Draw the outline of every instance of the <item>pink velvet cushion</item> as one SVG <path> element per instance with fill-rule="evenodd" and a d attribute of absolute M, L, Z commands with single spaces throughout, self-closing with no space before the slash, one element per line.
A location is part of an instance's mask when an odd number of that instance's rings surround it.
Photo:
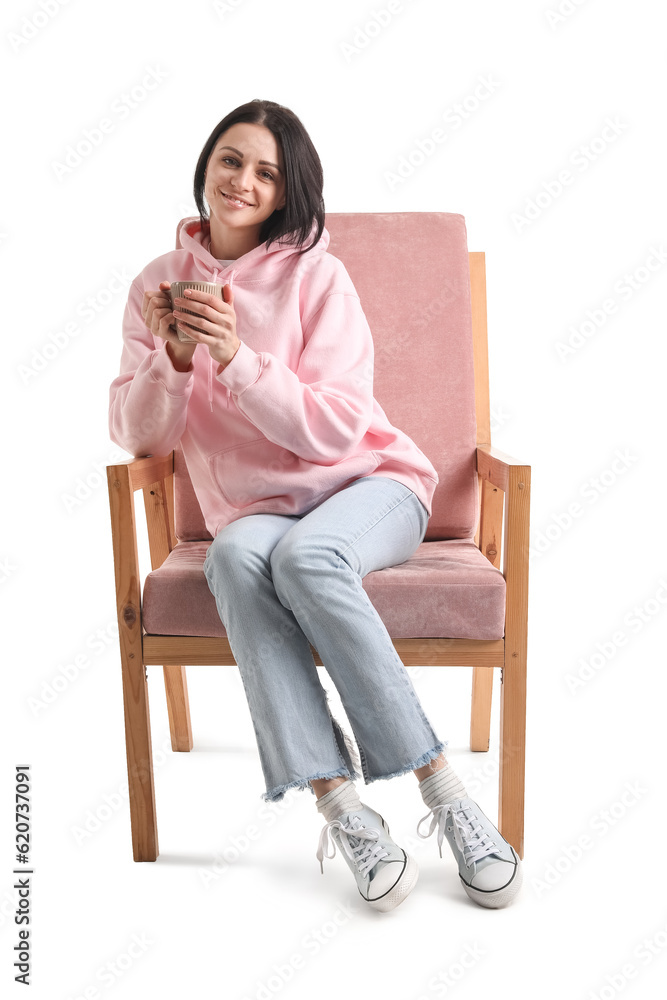
<path fill-rule="evenodd" d="M 449 638 L 500 639 L 504 633 L 505 585 L 503 576 L 482 554 L 471 540 L 452 539 L 421 544 L 410 559 L 399 565 L 372 572 L 363 578 L 363 586 L 392 638 L 445 637 Z M 148 634 L 224 637 L 226 633 L 218 615 L 216 605 L 203 572 L 203 564 L 210 541 L 179 543 L 160 568 L 147 574 L 143 602 L 143 625 Z"/>

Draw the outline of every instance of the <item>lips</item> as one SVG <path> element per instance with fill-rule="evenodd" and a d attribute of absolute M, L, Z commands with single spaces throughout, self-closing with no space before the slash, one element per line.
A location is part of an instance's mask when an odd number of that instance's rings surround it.
<path fill-rule="evenodd" d="M 223 198 L 238 207 L 253 207 L 251 204 L 235 197 L 227 194 L 221 191 Z"/>

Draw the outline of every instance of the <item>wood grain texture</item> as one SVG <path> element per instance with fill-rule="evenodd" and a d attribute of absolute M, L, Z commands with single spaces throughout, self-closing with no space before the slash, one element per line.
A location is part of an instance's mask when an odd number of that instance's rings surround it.
<path fill-rule="evenodd" d="M 501 832 L 523 858 L 524 848 L 525 747 L 526 715 L 529 536 L 531 469 L 527 466 L 511 466 L 506 497 L 504 563 L 503 568 L 506 586 L 505 665 L 502 672 L 500 718 L 501 740 L 499 806 L 499 820 Z"/>
<path fill-rule="evenodd" d="M 142 652 L 141 600 L 133 497 L 129 464 L 107 467 L 113 547 L 126 741 L 126 750 L 133 856 L 135 861 L 155 861 L 159 853 L 158 842 L 147 679 Z"/>
<path fill-rule="evenodd" d="M 481 640 L 434 638 L 397 638 L 392 641 L 405 666 L 478 666 L 490 668 L 503 666 L 504 640 Z M 228 640 L 223 637 L 164 636 L 145 634 L 143 638 L 144 660 L 147 665 L 181 664 L 190 665 L 236 665 Z M 315 661 L 318 666 L 323 665 L 317 651 L 311 646 Z"/>

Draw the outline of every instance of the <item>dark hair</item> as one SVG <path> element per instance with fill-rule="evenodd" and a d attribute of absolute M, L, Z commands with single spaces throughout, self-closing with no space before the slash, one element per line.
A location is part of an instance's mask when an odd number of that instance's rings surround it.
<path fill-rule="evenodd" d="M 263 222 L 260 231 L 260 242 L 270 244 L 278 240 L 298 247 L 303 254 L 317 243 L 324 229 L 325 213 L 323 198 L 323 172 L 320 159 L 310 138 L 299 118 L 289 109 L 274 102 L 255 99 L 232 111 L 217 124 L 206 142 L 199 157 L 194 176 L 194 197 L 203 227 L 208 220 L 204 201 L 205 173 L 209 158 L 221 134 L 234 125 L 242 122 L 263 125 L 275 136 L 283 155 L 285 178 L 285 205 Z M 314 220 L 318 226 L 313 240 L 307 247 L 303 246 L 312 231 Z"/>

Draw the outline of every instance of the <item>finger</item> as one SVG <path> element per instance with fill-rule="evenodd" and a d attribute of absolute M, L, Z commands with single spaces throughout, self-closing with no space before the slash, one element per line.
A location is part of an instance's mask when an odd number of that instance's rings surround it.
<path fill-rule="evenodd" d="M 191 329 L 196 328 L 201 331 L 206 335 L 214 339 L 223 339 L 225 334 L 224 328 L 217 324 L 203 318 L 195 317 L 181 313 L 175 309 L 174 316 L 175 323 L 185 327 L 185 332 L 190 333 Z"/>
<path fill-rule="evenodd" d="M 153 335 L 159 336 L 163 336 L 163 331 L 171 326 L 175 325 L 173 314 L 168 310 L 160 310 L 154 311 L 150 323 L 147 323 L 148 328 Z"/>
<path fill-rule="evenodd" d="M 189 325 L 195 325 L 205 333 L 218 339 L 224 339 L 232 335 L 232 326 L 227 318 L 219 313 L 214 313 L 213 319 L 209 319 L 203 316 L 193 316 L 189 313 L 176 309 L 174 309 L 174 321 L 185 323 Z"/>
<path fill-rule="evenodd" d="M 232 292 L 231 285 L 228 283 L 223 286 L 223 301 L 230 305 L 234 302 L 234 297 Z"/>
<path fill-rule="evenodd" d="M 163 318 L 169 315 L 173 320 L 173 315 L 170 308 L 168 307 L 153 306 L 150 313 L 150 317 L 146 320 L 150 326 L 154 320 L 159 324 Z"/>
<path fill-rule="evenodd" d="M 215 325 L 229 323 L 231 318 L 228 313 L 222 310 L 228 307 L 220 302 L 221 308 L 217 308 L 207 305 L 202 302 L 193 303 L 187 300 L 185 305 L 180 302 L 177 297 L 174 303 L 174 314 L 186 318 L 193 314 L 214 324 Z"/>
<path fill-rule="evenodd" d="M 176 320 L 176 328 L 198 342 L 206 343 L 211 342 L 215 342 L 219 339 L 209 334 L 203 333 L 201 330 L 183 322 Z"/>
<path fill-rule="evenodd" d="M 141 307 L 142 315 L 145 317 L 152 303 L 157 302 L 165 305 L 170 304 L 169 295 L 159 291 L 147 290 L 144 294 Z"/>
<path fill-rule="evenodd" d="M 167 307 L 155 306 L 153 310 L 153 316 L 158 318 L 160 320 L 167 315 L 173 315 L 172 312 L 171 307 Z"/>
<path fill-rule="evenodd" d="M 183 297 L 184 301 L 191 304 L 196 301 L 199 311 L 199 306 L 205 306 L 213 309 L 218 312 L 224 311 L 224 303 L 220 296 L 205 292 L 198 289 L 185 289 Z"/>
<path fill-rule="evenodd" d="M 185 342 L 180 340 L 175 322 L 171 323 L 167 323 L 168 317 L 166 317 L 159 325 L 155 335 L 176 344 Z M 185 330 L 186 333 L 190 334 L 190 330 Z"/>
<path fill-rule="evenodd" d="M 153 293 L 147 305 L 144 317 L 146 323 L 150 328 L 152 323 L 152 319 L 156 312 L 171 311 L 171 303 L 167 297 L 158 293 Z"/>

